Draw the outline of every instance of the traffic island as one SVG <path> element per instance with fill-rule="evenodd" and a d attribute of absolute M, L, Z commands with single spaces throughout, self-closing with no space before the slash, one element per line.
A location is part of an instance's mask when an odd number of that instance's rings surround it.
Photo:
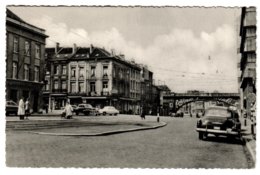
<path fill-rule="evenodd" d="M 74 129 L 68 128 L 66 128 L 67 132 L 61 132 L 60 132 L 56 130 L 52 132 L 47 131 L 43 131 L 39 132 L 40 131 L 35 132 L 31 132 L 31 133 L 43 135 L 63 136 L 105 136 L 110 135 L 123 133 L 130 132 L 146 130 L 155 129 L 166 126 L 168 124 L 164 122 L 159 122 L 161 123 L 156 123 L 156 125 L 151 125 L 150 123 L 150 126 L 146 125 L 138 124 L 139 125 L 138 127 L 134 127 L 132 128 L 125 124 L 126 125 L 128 129 L 118 129 L 110 130 L 99 132 L 94 132 L 90 130 L 86 127 L 76 128 L 80 130 L 77 130 L 75 133 Z M 100 126 L 100 125 L 96 127 L 106 127 L 104 126 Z M 114 126 L 116 128 L 117 128 L 115 124 Z M 132 126 L 134 126 L 133 124 Z M 64 131 L 64 129 L 62 130 Z"/>
<path fill-rule="evenodd" d="M 163 122 L 151 121 L 130 121 L 132 120 L 126 121 L 94 121 L 78 119 L 74 119 L 70 120 L 41 120 L 17 121 L 9 121 L 6 126 L 6 130 L 19 131 L 26 131 L 31 133 L 44 135 L 65 136 L 103 136 L 128 132 L 138 131 L 152 129 L 156 129 L 161 127 L 166 126 L 167 123 Z"/>

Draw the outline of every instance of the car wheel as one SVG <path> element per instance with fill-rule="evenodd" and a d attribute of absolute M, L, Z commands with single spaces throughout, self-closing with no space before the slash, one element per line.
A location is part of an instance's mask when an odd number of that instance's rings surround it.
<path fill-rule="evenodd" d="M 117 116 L 117 113 L 113 114 L 116 116 Z"/>
<path fill-rule="evenodd" d="M 103 112 L 103 115 L 106 115 L 106 112 Z"/>
<path fill-rule="evenodd" d="M 204 134 L 203 132 L 199 132 L 199 140 L 203 140 Z"/>

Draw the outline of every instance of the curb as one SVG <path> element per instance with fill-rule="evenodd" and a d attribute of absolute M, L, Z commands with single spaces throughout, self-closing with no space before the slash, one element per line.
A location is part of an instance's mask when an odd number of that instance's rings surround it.
<path fill-rule="evenodd" d="M 244 143 L 246 148 L 250 155 L 254 164 L 255 164 L 256 160 L 256 156 L 253 151 L 251 146 L 250 145 L 248 140 L 242 136 L 242 138 L 241 138 L 243 142 Z"/>
<path fill-rule="evenodd" d="M 40 132 L 30 132 L 32 133 L 41 135 L 45 135 L 60 136 L 103 136 L 117 134 L 128 132 L 139 131 L 144 130 L 155 129 L 166 126 L 168 124 L 164 122 L 160 122 L 160 125 L 150 127 L 138 128 L 129 129 L 123 130 L 117 130 L 105 132 L 95 133 L 90 134 L 90 133 L 85 134 L 79 133 L 56 133 Z"/>

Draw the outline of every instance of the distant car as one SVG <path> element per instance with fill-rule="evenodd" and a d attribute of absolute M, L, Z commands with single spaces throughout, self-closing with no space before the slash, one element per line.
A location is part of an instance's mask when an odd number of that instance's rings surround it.
<path fill-rule="evenodd" d="M 100 114 L 107 115 L 105 114 L 114 115 L 118 115 L 119 113 L 119 112 L 115 107 L 111 106 L 105 106 L 104 108 L 100 109 L 99 109 L 98 113 Z"/>
<path fill-rule="evenodd" d="M 77 116 L 78 115 L 81 113 L 81 114 L 88 115 L 92 112 L 94 108 L 93 109 L 92 105 L 88 104 L 79 104 L 76 108 L 74 105 L 73 110 Z"/>
<path fill-rule="evenodd" d="M 18 111 L 18 107 L 17 103 L 16 103 L 12 101 L 6 101 L 6 116 L 10 115 L 11 114 L 17 115 Z"/>
<path fill-rule="evenodd" d="M 212 134 L 216 136 L 217 137 L 220 135 L 229 136 L 240 137 L 241 126 L 241 122 L 239 120 L 239 116 L 237 111 L 233 109 L 225 107 L 219 106 L 213 106 L 206 109 L 204 116 L 201 117 L 197 122 L 197 126 L 196 131 L 197 131 L 199 135 L 199 139 L 201 140 L 207 137 L 209 135 L 207 134 Z"/>
<path fill-rule="evenodd" d="M 180 111 L 178 111 L 175 115 L 174 117 L 183 117 L 184 115 L 184 113 Z"/>

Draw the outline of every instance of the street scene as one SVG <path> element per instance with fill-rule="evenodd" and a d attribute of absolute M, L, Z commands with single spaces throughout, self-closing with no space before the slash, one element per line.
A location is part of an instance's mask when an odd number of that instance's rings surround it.
<path fill-rule="evenodd" d="M 61 168 L 159 168 L 254 169 L 256 161 L 256 16 L 256 7 L 182 7 L 131 7 L 63 6 L 6 6 L 6 104 L 5 108 L 6 122 L 6 167 Z"/>

